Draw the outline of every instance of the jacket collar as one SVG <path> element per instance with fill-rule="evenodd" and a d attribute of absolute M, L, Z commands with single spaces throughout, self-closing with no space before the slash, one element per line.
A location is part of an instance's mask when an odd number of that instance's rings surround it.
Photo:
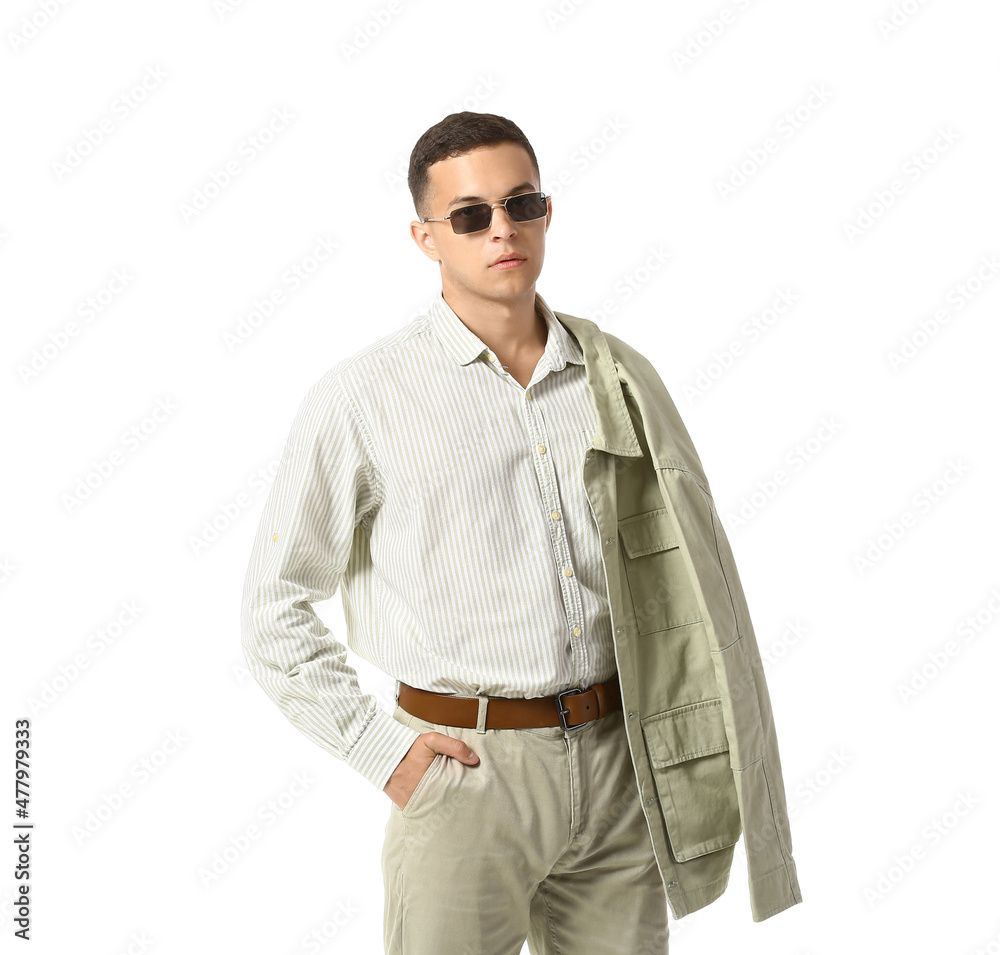
<path fill-rule="evenodd" d="M 467 365 L 489 351 L 488 347 L 460 318 L 444 299 L 443 290 L 432 300 L 429 310 L 429 318 L 432 329 L 448 353 L 461 365 Z M 546 345 L 543 357 L 547 357 L 553 371 L 561 370 L 568 363 L 585 364 L 584 354 L 579 345 L 558 320 L 541 295 L 535 292 L 535 309 L 545 320 L 548 330 Z"/>
<path fill-rule="evenodd" d="M 604 334 L 595 322 L 555 311 L 556 318 L 574 337 L 582 350 L 587 377 L 591 392 L 598 425 L 591 443 L 594 448 L 619 455 L 641 457 L 642 453 L 622 391 L 618 368 L 612 356 Z"/>

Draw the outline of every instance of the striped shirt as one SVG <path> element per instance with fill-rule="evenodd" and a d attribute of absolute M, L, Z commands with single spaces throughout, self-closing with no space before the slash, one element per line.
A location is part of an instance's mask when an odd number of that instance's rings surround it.
<path fill-rule="evenodd" d="M 342 589 L 347 647 L 397 680 L 428 690 L 459 696 L 537 697 L 610 679 L 617 670 L 598 530 L 583 484 L 583 464 L 596 424 L 581 348 L 536 291 L 536 309 L 548 325 L 545 349 L 526 389 L 504 370 L 494 354 L 439 294 L 417 318 L 336 364 L 308 390 L 296 414 L 256 534 L 242 596 L 242 644 L 249 668 L 270 698 L 304 734 L 382 789 L 420 732 L 398 722 L 361 689 L 344 650 L 310 606 Z"/>

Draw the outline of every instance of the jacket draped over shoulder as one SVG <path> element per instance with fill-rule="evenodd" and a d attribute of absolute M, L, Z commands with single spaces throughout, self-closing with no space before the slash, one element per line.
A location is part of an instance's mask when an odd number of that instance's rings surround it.
<path fill-rule="evenodd" d="M 679 919 L 719 898 L 727 888 L 736 842 L 744 834 L 753 921 L 761 921 L 801 901 L 794 859 L 775 727 L 761 658 L 734 558 L 697 453 L 670 395 L 652 364 L 637 351 L 588 320 L 555 311 L 557 318 L 581 344 L 598 424 L 583 465 L 587 496 L 601 536 L 627 737 L 654 850 L 673 916 Z"/>

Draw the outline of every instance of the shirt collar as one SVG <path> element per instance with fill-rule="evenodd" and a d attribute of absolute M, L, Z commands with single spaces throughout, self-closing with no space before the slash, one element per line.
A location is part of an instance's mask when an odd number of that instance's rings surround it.
<path fill-rule="evenodd" d="M 489 350 L 487 345 L 463 322 L 445 300 L 442 289 L 432 300 L 429 310 L 429 316 L 431 327 L 449 354 L 460 364 L 465 365 L 478 358 Z M 563 368 L 567 362 L 584 365 L 584 357 L 580 345 L 557 318 L 537 290 L 535 296 L 535 309 L 545 320 L 548 331 L 544 355 L 548 356 L 552 370 L 557 371 Z"/>

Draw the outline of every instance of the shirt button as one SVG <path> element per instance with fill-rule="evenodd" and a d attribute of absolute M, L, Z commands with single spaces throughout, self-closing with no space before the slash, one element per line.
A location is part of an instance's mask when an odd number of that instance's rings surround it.
<path fill-rule="evenodd" d="M 573 628 L 573 635 L 578 637 L 581 632 L 581 628 L 578 626 Z"/>
<path fill-rule="evenodd" d="M 553 510 L 550 512 L 553 520 L 557 521 L 560 520 L 560 514 L 557 510 Z"/>
<path fill-rule="evenodd" d="M 495 356 L 491 353 L 489 353 L 488 356 L 488 360 L 491 362 L 496 362 L 497 360 Z"/>
<path fill-rule="evenodd" d="M 539 444 L 537 447 L 538 452 L 541 454 L 545 454 L 547 449 L 544 445 Z"/>
<path fill-rule="evenodd" d="M 564 575 L 567 577 L 572 577 L 573 575 L 573 571 L 571 567 L 568 567 L 564 568 Z"/>
<path fill-rule="evenodd" d="M 532 395 L 530 391 L 526 391 L 526 397 L 527 401 L 532 399 Z"/>

